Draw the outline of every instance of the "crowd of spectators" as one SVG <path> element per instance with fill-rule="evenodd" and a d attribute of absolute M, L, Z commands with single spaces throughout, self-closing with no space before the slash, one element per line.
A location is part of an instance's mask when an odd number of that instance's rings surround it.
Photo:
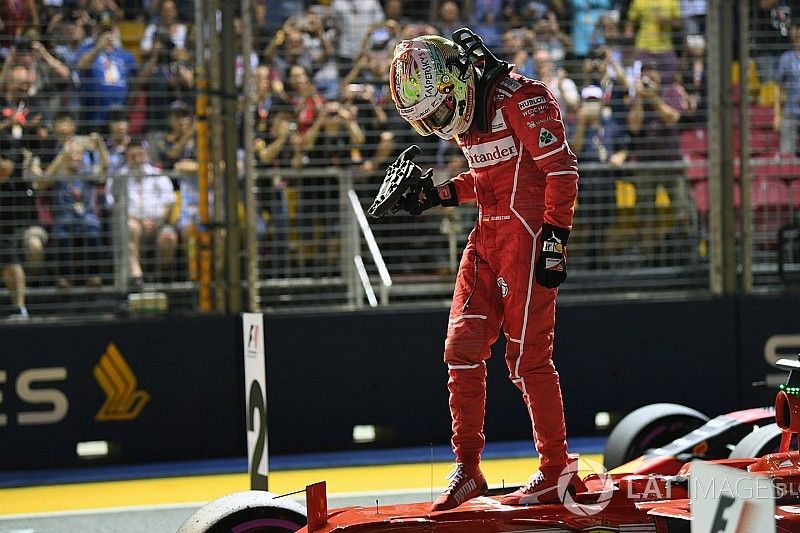
<path fill-rule="evenodd" d="M 448 36 L 458 27 L 471 26 L 498 55 L 514 63 L 517 72 L 546 82 L 561 104 L 570 140 L 580 160 L 621 168 L 627 161 L 679 159 L 678 130 L 705 124 L 705 0 L 320 0 L 252 0 L 256 41 L 251 58 L 237 57 L 236 87 L 242 87 L 243 61 L 249 61 L 255 70 L 255 92 L 244 96 L 254 108 L 255 142 L 252 147 L 259 168 L 272 170 L 259 186 L 262 213 L 276 272 L 292 263 L 323 264 L 338 261 L 337 229 L 325 222 L 337 205 L 333 177 L 323 169 L 344 166 L 376 184 L 389 161 L 412 141 L 424 145 L 421 161 L 454 172 L 465 165 L 452 142 L 416 138 L 394 111 L 386 81 L 393 48 L 399 40 L 432 33 Z M 127 194 L 130 284 L 138 288 L 146 278 L 163 279 L 192 238 L 198 219 L 197 156 L 193 105 L 195 100 L 193 6 L 191 0 L 0 0 L 0 232 L 2 273 L 20 315 L 25 315 L 25 270 L 53 274 L 36 278 L 62 289 L 77 284 L 95 287 L 107 281 L 97 251 L 107 243 L 109 215 L 119 194 Z M 781 115 L 787 150 L 800 120 L 797 97 L 800 33 L 790 23 L 800 10 L 789 0 L 753 0 L 754 28 L 768 33 L 771 45 L 756 57 L 761 78 L 786 84 L 796 96 Z M 608 173 L 586 173 L 585 188 L 607 205 L 612 194 Z M 290 250 L 293 219 L 302 220 L 300 231 L 320 245 Z M 120 25 L 140 27 L 138 46 L 122 42 Z M 280 169 L 304 169 L 302 187 Z M 125 176 L 126 186 L 114 186 L 113 176 Z M 236 20 L 237 47 L 240 51 L 241 20 Z"/>

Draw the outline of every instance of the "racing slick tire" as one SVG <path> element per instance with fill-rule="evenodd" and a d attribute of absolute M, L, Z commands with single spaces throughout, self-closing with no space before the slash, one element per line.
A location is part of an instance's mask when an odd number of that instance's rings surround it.
<path fill-rule="evenodd" d="M 297 531 L 306 525 L 307 521 L 306 511 L 303 505 L 289 498 L 276 498 L 276 495 L 265 491 L 245 491 L 227 495 L 212 501 L 197 510 L 182 524 L 177 533 L 221 533 L 257 531 L 261 533 L 285 533 Z"/>
<path fill-rule="evenodd" d="M 778 452 L 783 431 L 774 423 L 758 428 L 741 439 L 735 446 L 730 454 L 729 458 L 757 458 L 768 454 Z"/>
<path fill-rule="evenodd" d="M 678 404 L 666 403 L 659 403 L 645 406 L 635 410 L 624 417 L 616 426 L 611 433 L 606 443 L 604 454 L 604 465 L 609 470 L 626 463 L 638 457 L 648 450 L 665 445 L 701 426 L 709 420 L 705 415 L 693 409 Z"/>

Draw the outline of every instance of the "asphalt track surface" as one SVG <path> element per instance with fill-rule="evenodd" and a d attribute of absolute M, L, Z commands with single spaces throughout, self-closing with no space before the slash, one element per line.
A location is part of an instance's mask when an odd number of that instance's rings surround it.
<path fill-rule="evenodd" d="M 195 475 L 172 475 L 134 479 L 76 482 L 57 484 L 43 484 L 43 479 L 27 481 L 38 484 L 25 486 L 25 480 L 0 478 L 0 483 L 8 487 L 0 489 L 0 533 L 146 533 L 174 532 L 194 511 L 205 503 L 224 495 L 249 489 L 249 477 L 243 470 L 235 473 Z M 392 463 L 386 454 L 374 461 L 382 464 L 359 464 L 344 466 L 303 467 L 304 461 L 296 461 L 291 466 L 300 467 L 274 471 L 269 476 L 270 491 L 279 494 L 301 490 L 308 484 L 323 480 L 327 482 L 330 509 L 353 505 L 374 506 L 395 503 L 430 501 L 446 484 L 445 478 L 453 465 L 449 462 L 440 460 L 446 453 L 431 453 L 432 461 L 424 462 Z M 515 487 L 525 482 L 538 465 L 538 460 L 526 451 L 530 444 L 524 443 L 487 454 L 481 466 L 491 486 Z M 602 456 L 587 452 L 597 452 L 598 445 L 583 448 L 582 458 L 602 463 Z M 321 463 L 354 463 L 375 458 L 369 456 L 354 460 L 349 456 L 342 456 L 335 460 Z M 107 479 L 115 475 L 131 478 L 130 471 L 112 471 L 98 478 Z M 513 457 L 517 455 L 524 451 L 526 456 Z M 305 461 L 309 465 L 320 461 Z"/>

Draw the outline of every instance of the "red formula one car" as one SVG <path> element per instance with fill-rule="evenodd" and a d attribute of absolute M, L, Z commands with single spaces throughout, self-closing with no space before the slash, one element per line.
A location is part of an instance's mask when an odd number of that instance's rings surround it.
<path fill-rule="evenodd" d="M 181 529 L 181 532 L 220 531 L 299 531 L 303 533 L 326 532 L 521 532 L 662 533 L 689 532 L 694 521 L 696 530 L 722 532 L 800 532 L 800 453 L 797 449 L 797 435 L 800 431 L 800 361 L 783 359 L 778 365 L 790 372 L 787 382 L 776 395 L 775 409 L 759 408 L 736 412 L 708 421 L 699 413 L 671 404 L 644 407 L 622 420 L 608 440 L 609 466 L 625 463 L 609 472 L 590 473 L 584 480 L 586 491 L 575 493 L 564 491 L 562 504 L 529 506 L 505 506 L 492 496 L 474 498 L 454 510 L 430 513 L 428 502 L 374 507 L 350 507 L 328 511 L 324 483 L 307 487 L 307 516 L 281 499 L 271 500 L 262 492 L 262 504 L 242 506 L 217 522 L 206 521 L 207 528 Z M 748 484 L 728 481 L 732 479 L 746 481 L 759 490 L 743 491 Z M 676 431 L 689 430 L 670 442 Z"/>

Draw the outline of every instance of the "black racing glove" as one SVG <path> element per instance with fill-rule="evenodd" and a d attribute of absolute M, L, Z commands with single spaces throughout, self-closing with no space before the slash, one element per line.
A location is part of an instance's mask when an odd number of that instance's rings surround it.
<path fill-rule="evenodd" d="M 400 201 L 400 207 L 414 216 L 417 216 L 426 210 L 439 205 L 447 207 L 459 206 L 455 186 L 450 180 L 438 186 L 434 186 L 432 177 L 433 169 L 428 169 L 419 182 L 410 188 L 403 196 Z"/>
<path fill-rule="evenodd" d="M 545 223 L 541 227 L 541 235 L 542 245 L 536 265 L 535 270 L 536 281 L 542 286 L 548 288 L 556 288 L 567 279 L 566 252 L 566 245 L 571 231 Z"/>

